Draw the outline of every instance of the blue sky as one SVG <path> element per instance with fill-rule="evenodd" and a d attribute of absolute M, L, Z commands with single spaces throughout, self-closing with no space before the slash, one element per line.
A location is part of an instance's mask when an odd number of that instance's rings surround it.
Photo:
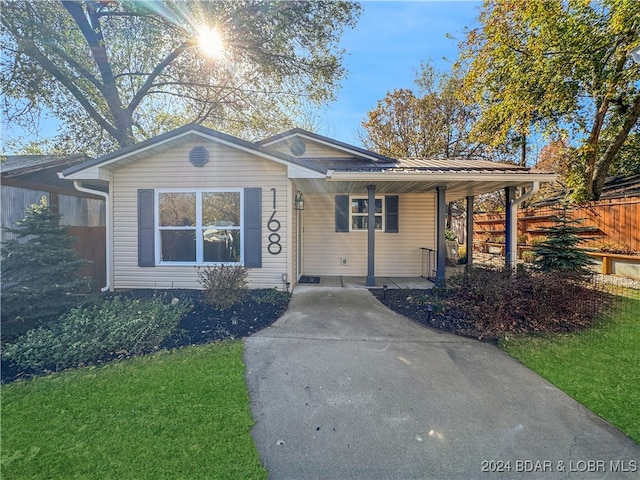
<path fill-rule="evenodd" d="M 336 102 L 326 108 L 319 120 L 319 133 L 348 143 L 359 144 L 357 133 L 367 112 L 375 107 L 378 100 L 383 99 L 387 92 L 399 88 L 415 88 L 414 80 L 421 63 L 430 59 L 437 70 L 448 71 L 458 55 L 458 41 L 463 40 L 464 26 L 474 26 L 481 7 L 481 1 L 364 1 L 364 10 L 356 28 L 346 32 L 340 45 L 348 52 L 344 63 L 350 74 L 343 83 Z M 453 35 L 454 40 L 447 38 L 447 34 Z"/>
<path fill-rule="evenodd" d="M 480 11 L 481 2 L 453 0 L 443 1 L 424 0 L 420 1 L 362 1 L 363 12 L 355 29 L 346 31 L 340 45 L 346 50 L 345 65 L 349 75 L 343 82 L 336 101 L 319 112 L 317 121 L 318 133 L 359 146 L 358 134 L 362 120 L 388 92 L 398 88 L 415 88 L 414 79 L 422 61 L 430 60 L 437 69 L 444 71 L 449 69 L 458 56 L 457 42 L 463 39 L 464 26 L 473 26 Z M 48 138 L 56 134 L 56 122 L 42 121 L 40 138 Z M 3 125 L 2 137 L 21 134 Z M 447 34 L 453 35 L 455 39 L 447 39 Z"/>

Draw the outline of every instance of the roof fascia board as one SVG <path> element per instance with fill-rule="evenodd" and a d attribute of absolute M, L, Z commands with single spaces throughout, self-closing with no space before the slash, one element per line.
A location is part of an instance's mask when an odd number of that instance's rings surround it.
<path fill-rule="evenodd" d="M 101 171 L 106 167 L 123 160 L 130 156 L 143 154 L 145 152 L 162 146 L 168 143 L 174 142 L 186 136 L 195 135 L 217 143 L 255 155 L 262 157 L 288 167 L 295 166 L 298 170 L 302 169 L 308 171 L 309 176 L 314 176 L 318 173 L 314 170 L 296 163 L 293 159 L 289 159 L 284 156 L 280 156 L 276 153 L 268 151 L 261 147 L 247 142 L 247 145 L 243 145 L 244 141 L 240 140 L 237 142 L 228 140 L 217 135 L 208 133 L 196 128 L 191 128 L 159 140 L 150 139 L 149 143 L 142 142 L 142 144 L 133 145 L 131 150 L 127 149 L 126 151 L 120 153 L 116 152 L 110 156 L 99 158 L 94 161 L 72 167 L 62 172 L 62 178 L 73 179 L 104 179 Z"/>
<path fill-rule="evenodd" d="M 550 173 L 525 172 L 503 173 L 488 172 L 480 173 L 438 172 L 419 173 L 409 172 L 342 172 L 331 170 L 326 175 L 327 181 L 400 181 L 409 181 L 413 182 L 428 181 L 474 181 L 511 182 L 515 181 L 522 182 L 536 181 L 545 182 L 552 182 L 558 179 L 558 175 Z"/>

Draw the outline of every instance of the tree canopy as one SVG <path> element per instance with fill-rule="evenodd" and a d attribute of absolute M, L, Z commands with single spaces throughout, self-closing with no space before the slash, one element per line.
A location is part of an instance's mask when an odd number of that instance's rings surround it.
<path fill-rule="evenodd" d="M 363 132 L 359 137 L 366 148 L 391 157 L 468 157 L 479 156 L 483 153 L 480 145 L 469 141 L 468 134 L 478 110 L 461 98 L 460 78 L 453 74 L 437 72 L 427 61 L 421 66 L 416 78 L 417 94 L 409 89 L 397 89 L 387 93 L 384 99 L 378 101 L 376 107 L 367 113 L 367 118 L 362 122 Z"/>
<path fill-rule="evenodd" d="M 11 0 L 3 2 L 1 44 L 4 53 L 1 68 L 5 113 L 7 120 L 32 129 L 45 110 L 62 122 L 57 144 L 68 152 L 81 151 L 96 155 L 126 146 L 188 122 L 196 122 L 231 133 L 250 137 L 273 133 L 291 125 L 291 118 L 310 105 L 318 106 L 332 99 L 345 72 L 342 66 L 343 51 L 337 46 L 344 29 L 355 26 L 360 10 L 359 4 L 345 1 L 301 2 L 251 0 L 215 1 L 66 0 L 42 2 Z M 212 42 L 221 42 L 213 58 L 207 55 Z M 209 35 L 209 44 L 198 43 L 198 34 Z"/>
<path fill-rule="evenodd" d="M 630 133 L 637 132 L 640 113 L 640 65 L 634 63 L 629 56 L 630 51 L 640 43 L 640 3 L 635 0 L 569 0 L 563 1 L 531 0 L 486 0 L 480 16 L 480 27 L 467 32 L 466 41 L 461 44 L 461 62 L 469 69 L 464 83 L 476 102 L 482 104 L 482 116 L 472 131 L 474 138 L 496 145 L 505 141 L 509 135 L 527 136 L 534 130 L 558 139 L 566 137 L 574 147 L 569 180 L 576 200 L 598 200 L 607 173 L 621 153 L 625 153 Z"/>

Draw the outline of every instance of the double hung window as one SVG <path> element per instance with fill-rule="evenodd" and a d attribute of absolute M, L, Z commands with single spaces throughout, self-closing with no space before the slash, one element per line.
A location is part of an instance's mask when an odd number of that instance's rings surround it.
<path fill-rule="evenodd" d="M 352 197 L 350 198 L 351 206 L 350 212 L 351 220 L 351 231 L 362 230 L 368 230 L 369 201 L 368 198 Z M 384 208 L 384 203 L 382 198 L 375 198 L 375 204 L 373 208 L 375 209 L 375 230 L 383 230 Z"/>
<path fill-rule="evenodd" d="M 157 201 L 156 222 L 158 233 L 156 240 L 160 264 L 195 264 L 242 263 L 243 241 L 242 195 L 240 189 L 226 190 L 173 191 L 162 190 L 157 191 Z"/>

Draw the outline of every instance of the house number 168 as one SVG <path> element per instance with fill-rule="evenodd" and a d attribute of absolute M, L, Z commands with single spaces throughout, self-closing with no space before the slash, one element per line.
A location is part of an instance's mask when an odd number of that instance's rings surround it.
<path fill-rule="evenodd" d="M 281 253 L 282 247 L 280 243 L 281 237 L 277 232 L 280 230 L 281 226 L 280 222 L 275 217 L 277 212 L 276 209 L 276 188 L 270 188 L 273 193 L 273 212 L 267 224 L 267 227 L 270 232 L 268 239 L 269 241 L 268 249 L 269 253 L 273 255 L 277 255 Z"/>

